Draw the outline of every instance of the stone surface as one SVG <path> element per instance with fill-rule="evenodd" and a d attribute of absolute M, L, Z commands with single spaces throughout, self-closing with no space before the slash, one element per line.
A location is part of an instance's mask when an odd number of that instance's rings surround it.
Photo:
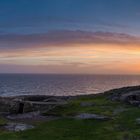
<path fill-rule="evenodd" d="M 137 124 L 140 124 L 140 118 L 137 118 L 136 121 Z"/>
<path fill-rule="evenodd" d="M 32 112 L 39 111 L 46 111 L 51 109 L 58 105 L 66 104 L 67 103 L 66 101 L 70 98 L 68 97 L 58 97 L 38 95 L 31 95 L 27 96 L 27 95 L 25 96 L 8 97 L 0 97 L 0 112 L 7 112 L 11 114 L 16 114 Z"/>
<path fill-rule="evenodd" d="M 33 129 L 34 127 L 34 126 L 26 124 L 20 123 L 9 123 L 3 127 L 5 128 L 5 129 L 9 131 L 15 131 L 15 132 L 28 130 L 29 129 Z"/>
<path fill-rule="evenodd" d="M 106 116 L 94 114 L 84 113 L 82 113 L 74 117 L 77 119 L 90 119 L 103 120 L 109 120 L 110 118 Z"/>
<path fill-rule="evenodd" d="M 140 86 L 135 86 L 137 87 L 129 87 L 113 90 L 111 91 L 111 95 L 109 95 L 109 99 L 111 99 L 113 101 L 120 101 L 126 103 L 128 103 L 135 106 L 140 106 Z"/>
<path fill-rule="evenodd" d="M 26 119 L 37 118 L 41 116 L 39 111 L 37 112 L 33 112 L 20 114 L 15 115 L 17 114 L 9 115 L 5 118 L 13 120 L 20 119 Z M 43 117 L 43 116 L 42 115 L 42 117 Z"/>

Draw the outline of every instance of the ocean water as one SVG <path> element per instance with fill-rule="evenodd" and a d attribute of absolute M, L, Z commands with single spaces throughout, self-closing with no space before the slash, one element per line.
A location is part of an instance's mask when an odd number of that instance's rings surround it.
<path fill-rule="evenodd" d="M 61 96 L 90 94 L 96 94 L 108 90 L 121 87 L 128 86 L 140 85 L 140 76 L 112 75 L 46 75 L 40 74 L 34 75 L 36 74 L 0 74 L 0 96 L 5 96 L 26 95 L 52 95 Z"/>

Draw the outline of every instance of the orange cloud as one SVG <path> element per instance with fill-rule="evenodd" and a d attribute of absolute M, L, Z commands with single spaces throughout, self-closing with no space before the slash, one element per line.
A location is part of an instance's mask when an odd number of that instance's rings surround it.
<path fill-rule="evenodd" d="M 3 36 L 3 38 L 0 38 L 0 43 L 4 43 L 7 41 L 12 44 L 19 45 L 18 47 L 10 46 L 7 48 L 2 48 L 0 44 L 0 66 L 5 65 L 11 66 L 11 67 L 15 65 L 15 70 L 20 66 L 24 67 L 33 71 L 35 67 L 38 72 L 44 72 L 67 73 L 123 73 L 140 74 L 140 64 L 139 66 L 140 58 L 140 42 L 138 37 L 136 37 L 124 34 L 103 32 L 93 32 L 71 31 L 58 31 L 56 32 L 51 32 L 46 35 L 27 35 Z M 25 43 L 26 47 L 24 47 L 17 43 Z"/>
<path fill-rule="evenodd" d="M 41 72 L 43 71 L 45 74 L 45 68 L 47 73 L 50 68 L 50 72 L 61 73 L 115 73 L 127 73 L 136 74 L 140 73 L 140 49 L 138 45 L 135 44 L 133 45 L 126 44 L 125 46 L 121 44 L 115 45 L 117 44 L 108 44 L 104 43 L 106 44 L 86 44 L 88 45 L 83 44 L 73 45 L 72 47 L 68 45 L 67 47 L 64 46 L 60 47 L 50 47 L 46 48 L 43 46 L 38 47 L 40 48 L 32 48 L 23 50 L 19 50 L 11 52 L 0 52 L 0 64 L 15 65 L 22 65 L 30 67 L 36 67 Z"/>

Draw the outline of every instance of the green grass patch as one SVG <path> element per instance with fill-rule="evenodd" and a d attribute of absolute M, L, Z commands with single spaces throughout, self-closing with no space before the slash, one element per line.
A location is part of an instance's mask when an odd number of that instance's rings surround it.
<path fill-rule="evenodd" d="M 51 115 L 62 116 L 63 119 L 54 120 L 45 122 L 38 123 L 36 128 L 34 129 L 16 133 L 12 132 L 7 132 L 1 131 L 0 134 L 0 140 L 136 140 L 140 139 L 140 126 L 136 121 L 137 118 L 140 118 L 140 110 L 138 107 L 134 107 L 118 102 L 113 102 L 107 99 L 105 95 L 102 96 L 92 97 L 80 97 L 70 101 L 67 105 L 59 106 L 45 113 L 45 115 Z M 107 121 L 91 120 L 84 120 L 70 119 L 69 116 L 73 116 L 78 114 L 81 113 L 91 113 L 104 115 L 109 116 L 113 119 Z M 89 106 L 81 106 L 82 101 L 83 102 L 87 102 L 94 103 L 93 105 Z M 122 108 L 125 110 L 114 114 L 115 110 L 119 109 Z"/>
<path fill-rule="evenodd" d="M 58 106 L 55 108 L 45 113 L 45 115 L 53 115 L 66 117 L 67 116 L 73 116 L 80 113 L 94 113 L 103 115 L 107 115 L 112 116 L 113 114 L 114 108 L 116 108 L 120 106 L 124 106 L 119 102 L 114 102 L 109 100 L 103 96 L 103 97 L 101 96 L 92 98 L 87 97 L 83 98 L 85 97 L 78 98 L 69 102 L 67 105 L 59 106 Z M 80 104 L 84 102 L 94 103 L 92 104 L 94 105 L 88 106 L 83 106 Z"/>

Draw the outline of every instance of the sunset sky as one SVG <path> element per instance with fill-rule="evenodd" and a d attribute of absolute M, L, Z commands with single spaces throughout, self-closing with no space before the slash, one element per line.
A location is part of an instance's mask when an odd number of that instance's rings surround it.
<path fill-rule="evenodd" d="M 80 73 L 93 74 L 140 74 L 140 0 L 0 0 L 0 73 L 75 73 L 82 74 Z"/>

